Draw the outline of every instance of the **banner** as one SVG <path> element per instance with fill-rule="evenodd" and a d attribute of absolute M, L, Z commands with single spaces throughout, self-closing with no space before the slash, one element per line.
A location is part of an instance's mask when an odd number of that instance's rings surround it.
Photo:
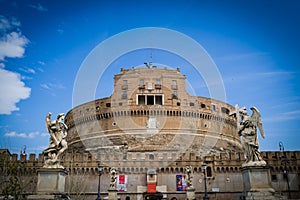
<path fill-rule="evenodd" d="M 118 175 L 116 186 L 116 188 L 119 192 L 123 192 L 127 191 L 127 175 Z"/>
<path fill-rule="evenodd" d="M 180 175 L 176 175 L 176 185 L 177 191 L 185 191 L 187 187 L 186 180 L 185 182 L 184 174 L 178 174 Z"/>

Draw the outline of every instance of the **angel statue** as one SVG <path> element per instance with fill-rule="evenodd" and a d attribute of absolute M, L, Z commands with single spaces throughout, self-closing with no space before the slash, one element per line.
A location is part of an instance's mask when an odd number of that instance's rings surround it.
<path fill-rule="evenodd" d="M 60 165 L 58 161 L 58 157 L 68 148 L 66 139 L 68 127 L 67 126 L 63 121 L 64 119 L 64 113 L 58 114 L 57 119 L 52 121 L 51 118 L 51 113 L 49 112 L 46 117 L 46 129 L 50 135 L 50 140 L 48 148 L 43 151 L 44 154 L 46 158 L 43 168 L 62 168 L 64 167 Z"/>
<path fill-rule="evenodd" d="M 242 141 L 241 141 L 243 149 L 246 155 L 246 160 L 242 166 L 264 166 L 267 164 L 266 163 L 262 158 L 260 154 L 259 147 L 258 137 L 257 132 L 257 126 L 262 137 L 263 138 L 265 137 L 264 132 L 262 125 L 261 116 L 259 110 L 255 107 L 251 107 L 252 113 L 251 117 L 248 115 L 246 107 L 239 108 L 238 104 L 235 107 L 235 113 L 237 118 L 237 122 L 238 134 L 242 137 Z"/>
<path fill-rule="evenodd" d="M 110 177 L 111 175 L 110 184 L 110 190 L 115 190 L 116 188 L 117 174 L 117 172 L 115 168 L 113 166 L 110 170 Z"/>
<path fill-rule="evenodd" d="M 185 179 L 187 186 L 188 189 L 193 189 L 193 185 L 192 182 L 193 176 L 192 174 L 193 170 L 191 166 L 186 166 L 185 169 L 184 179 Z"/>

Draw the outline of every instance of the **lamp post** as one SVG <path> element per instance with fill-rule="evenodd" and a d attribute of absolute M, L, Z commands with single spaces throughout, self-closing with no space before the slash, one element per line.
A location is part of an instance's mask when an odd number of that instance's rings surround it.
<path fill-rule="evenodd" d="M 288 175 L 287 165 L 289 164 L 289 160 L 287 158 L 286 153 L 284 149 L 284 146 L 282 142 L 279 142 L 280 153 L 281 151 L 283 154 L 284 155 L 280 157 L 281 163 L 281 165 L 284 165 L 283 174 L 284 178 L 286 178 L 287 185 L 288 189 L 288 196 L 289 200 L 291 198 L 290 189 Z"/>
<path fill-rule="evenodd" d="M 103 168 L 103 167 L 99 162 L 98 167 L 98 173 L 99 177 L 98 182 L 98 195 L 96 200 L 101 200 L 100 193 L 100 178 L 102 174 Z"/>
<path fill-rule="evenodd" d="M 202 165 L 202 167 L 204 175 L 204 181 L 205 193 L 203 199 L 204 200 L 209 200 L 207 189 L 206 174 L 206 165 L 205 161 Z"/>

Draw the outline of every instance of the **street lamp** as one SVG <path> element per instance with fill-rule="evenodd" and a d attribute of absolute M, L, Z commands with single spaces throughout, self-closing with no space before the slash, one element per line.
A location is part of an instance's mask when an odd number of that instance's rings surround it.
<path fill-rule="evenodd" d="M 288 175 L 287 165 L 289 164 L 289 160 L 287 158 L 286 153 L 284 149 L 284 146 L 282 142 L 279 142 L 280 153 L 281 151 L 283 154 L 284 155 L 280 157 L 281 163 L 281 165 L 284 165 L 283 174 L 284 178 L 286 178 L 287 185 L 288 189 L 288 196 L 289 200 L 291 198 L 290 189 Z"/>
<path fill-rule="evenodd" d="M 100 193 L 100 178 L 102 174 L 103 170 L 103 167 L 99 162 L 98 167 L 98 173 L 99 177 L 98 182 L 98 195 L 96 200 L 101 200 Z"/>
<path fill-rule="evenodd" d="M 205 161 L 202 165 L 202 167 L 204 175 L 204 182 L 205 190 L 205 194 L 203 198 L 203 200 L 209 200 L 208 194 L 207 191 L 206 174 L 206 165 Z"/>

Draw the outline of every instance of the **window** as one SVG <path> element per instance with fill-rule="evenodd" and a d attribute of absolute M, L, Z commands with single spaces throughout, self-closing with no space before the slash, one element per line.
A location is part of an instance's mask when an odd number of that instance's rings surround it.
<path fill-rule="evenodd" d="M 194 105 L 194 103 L 192 102 L 190 102 L 190 106 L 193 107 Z"/>
<path fill-rule="evenodd" d="M 172 87 L 170 87 L 174 90 L 177 90 L 177 81 L 176 80 L 172 80 Z"/>
<path fill-rule="evenodd" d="M 216 105 L 212 105 L 212 111 L 216 111 Z"/>
<path fill-rule="evenodd" d="M 176 80 L 172 80 L 172 86 L 177 86 L 177 81 Z"/>
<path fill-rule="evenodd" d="M 209 165 L 206 170 L 207 177 L 212 177 L 212 169 Z"/>
<path fill-rule="evenodd" d="M 155 89 L 161 89 L 161 83 L 160 79 L 156 79 L 155 85 Z"/>
<path fill-rule="evenodd" d="M 137 105 L 163 105 L 163 95 L 137 95 Z"/>
<path fill-rule="evenodd" d="M 127 99 L 127 90 L 123 90 L 122 93 L 122 99 Z"/>
<path fill-rule="evenodd" d="M 177 91 L 175 89 L 172 93 L 172 98 L 174 99 L 178 99 Z"/>
<path fill-rule="evenodd" d="M 201 108 L 206 108 L 206 105 L 205 104 L 201 104 Z"/>
<path fill-rule="evenodd" d="M 154 105 L 154 96 L 150 95 L 147 95 L 147 105 Z"/>
<path fill-rule="evenodd" d="M 122 90 L 127 90 L 128 88 L 128 80 L 123 80 Z"/>
<path fill-rule="evenodd" d="M 139 86 L 144 86 L 144 79 L 140 79 Z"/>
<path fill-rule="evenodd" d="M 106 103 L 106 107 L 111 107 L 111 103 Z"/>
<path fill-rule="evenodd" d="M 145 99 L 145 95 L 139 95 L 138 98 L 138 105 L 145 105 L 146 103 Z"/>
<path fill-rule="evenodd" d="M 223 107 L 222 106 L 221 111 L 222 113 L 229 114 L 229 110 L 227 108 Z"/>
<path fill-rule="evenodd" d="M 138 88 L 139 86 L 139 89 L 145 89 L 145 84 L 144 79 L 140 79 L 139 84 Z"/>
<path fill-rule="evenodd" d="M 153 154 L 149 154 L 149 160 L 154 160 L 154 155 Z"/>
<path fill-rule="evenodd" d="M 162 97 L 161 95 L 156 95 L 155 98 L 155 104 L 158 105 L 162 105 L 162 100 L 163 102 Z"/>

